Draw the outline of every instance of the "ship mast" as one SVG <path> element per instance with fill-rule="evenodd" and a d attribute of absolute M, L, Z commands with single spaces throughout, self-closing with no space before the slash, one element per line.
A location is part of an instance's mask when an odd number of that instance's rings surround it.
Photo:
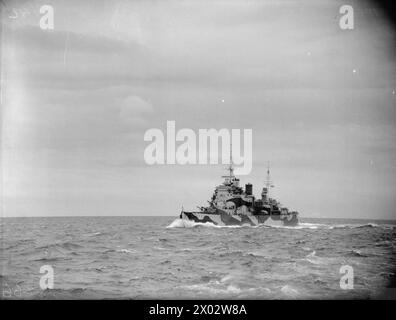
<path fill-rule="evenodd" d="M 229 169 L 228 169 L 230 173 L 230 180 L 233 176 L 234 177 L 233 171 L 234 171 L 233 165 L 232 150 L 232 140 L 230 140 L 230 162 Z"/>
<path fill-rule="evenodd" d="M 223 176 L 221 177 L 225 178 L 225 183 L 232 183 L 235 177 L 233 172 L 234 172 L 233 162 L 232 153 L 232 141 L 230 141 L 230 164 L 227 169 L 229 171 L 229 175 Z"/>
<path fill-rule="evenodd" d="M 265 183 L 266 189 L 267 187 L 268 196 L 269 198 L 269 194 L 270 188 L 273 188 L 274 186 L 272 180 L 271 182 L 270 171 L 270 164 L 268 161 L 267 170 L 267 175 Z"/>

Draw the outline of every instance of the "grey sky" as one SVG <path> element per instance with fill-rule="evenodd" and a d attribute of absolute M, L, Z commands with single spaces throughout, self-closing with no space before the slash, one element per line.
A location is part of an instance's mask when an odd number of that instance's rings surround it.
<path fill-rule="evenodd" d="M 396 194 L 396 78 L 395 33 L 379 9 L 364 1 L 348 1 L 355 9 L 355 30 L 345 32 L 339 28 L 339 8 L 346 2 L 336 0 L 268 1 L 10 1 L 2 7 L 2 124 L 3 212 L 4 216 L 117 215 L 177 215 L 183 204 L 186 209 L 205 204 L 223 173 L 223 166 L 149 166 L 144 163 L 143 152 L 147 144 L 142 137 L 148 128 L 166 128 L 166 120 L 176 120 L 176 128 L 253 128 L 253 169 L 251 175 L 241 177 L 242 183 L 253 182 L 256 195 L 260 192 L 265 175 L 267 161 L 271 162 L 276 195 L 282 203 L 301 212 L 302 216 L 364 218 L 395 218 Z M 55 30 L 47 31 L 39 29 L 39 7 L 49 3 L 55 8 Z"/>

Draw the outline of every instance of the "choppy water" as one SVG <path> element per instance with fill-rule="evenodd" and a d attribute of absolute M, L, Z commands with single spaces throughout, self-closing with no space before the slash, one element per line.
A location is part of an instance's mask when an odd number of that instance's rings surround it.
<path fill-rule="evenodd" d="M 171 299 L 253 299 L 350 298 L 374 298 L 381 294 L 393 276 L 395 261 L 395 222 L 346 220 L 304 219 L 299 227 L 292 228 L 250 227 L 218 227 L 185 223 L 172 217 L 65 217 L 61 218 L 9 218 L 1 220 L 1 293 L 3 298 L 100 299 L 107 298 L 126 299 L 164 298 Z M 40 289 L 40 268 L 43 264 L 54 267 L 54 289 L 44 291 Z M 343 264 L 352 266 L 354 273 L 354 290 L 344 290 L 340 289 L 340 268 Z"/>

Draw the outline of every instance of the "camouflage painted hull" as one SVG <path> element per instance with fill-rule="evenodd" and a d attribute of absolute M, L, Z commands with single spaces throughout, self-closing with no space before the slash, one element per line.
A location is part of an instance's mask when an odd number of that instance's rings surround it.
<path fill-rule="evenodd" d="M 219 226 L 241 226 L 246 225 L 255 226 L 259 225 L 276 226 L 294 226 L 298 225 L 298 218 L 297 213 L 291 213 L 287 215 L 255 215 L 251 214 L 243 215 L 231 215 L 224 212 L 213 213 L 195 212 L 189 212 L 183 211 L 180 215 L 181 219 L 189 220 L 198 223 L 205 223 L 209 222 Z"/>

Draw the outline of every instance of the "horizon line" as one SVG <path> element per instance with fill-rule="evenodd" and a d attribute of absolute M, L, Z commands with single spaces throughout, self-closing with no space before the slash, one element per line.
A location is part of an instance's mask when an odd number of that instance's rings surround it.
<path fill-rule="evenodd" d="M 71 215 L 49 216 L 42 216 L 38 215 L 36 216 L 1 216 L 0 218 L 69 218 L 73 217 L 78 218 L 90 217 L 94 218 L 94 217 L 98 218 L 103 217 L 103 218 L 112 217 L 116 218 L 117 217 L 166 217 L 170 218 L 172 217 L 176 219 L 178 218 L 178 215 L 166 216 L 168 215 L 111 215 Z M 330 219 L 353 220 L 365 220 L 386 221 L 395 221 L 396 223 L 396 218 L 391 219 L 389 218 L 356 218 L 334 217 L 312 217 L 307 216 L 309 217 L 299 217 L 303 219 L 305 218 L 312 219 Z"/>

